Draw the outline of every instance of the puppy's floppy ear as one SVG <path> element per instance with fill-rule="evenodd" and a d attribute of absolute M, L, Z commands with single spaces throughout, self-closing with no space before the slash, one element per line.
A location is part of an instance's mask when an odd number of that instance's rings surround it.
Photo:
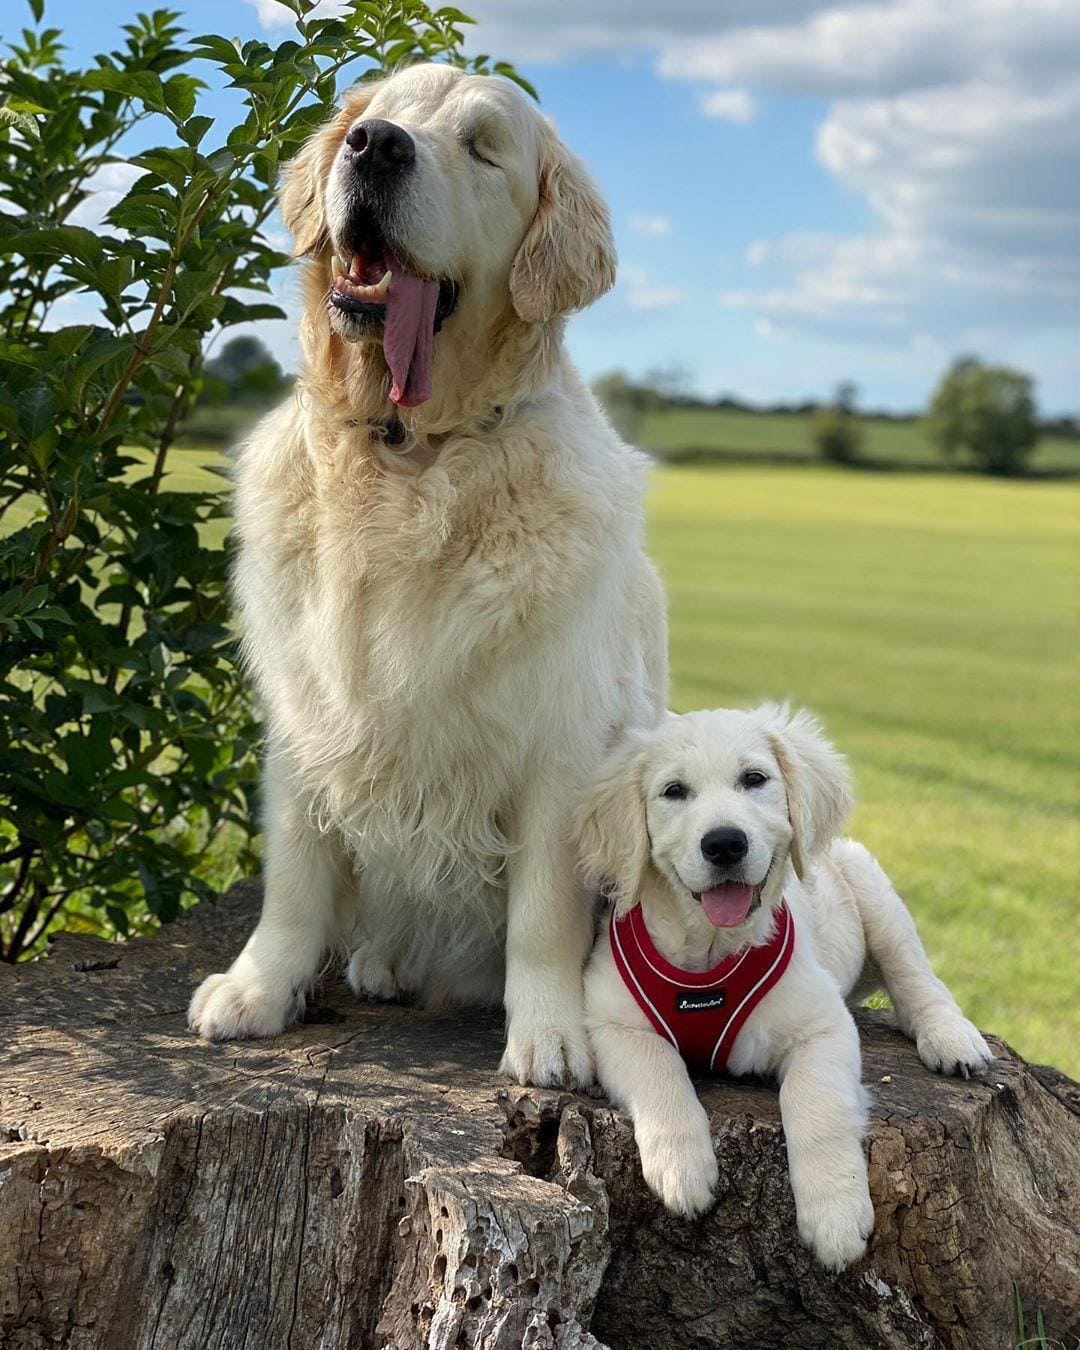
<path fill-rule="evenodd" d="M 579 863 L 583 874 L 613 898 L 620 913 L 632 907 L 635 902 L 649 857 L 649 841 L 646 821 L 643 784 L 644 750 L 641 740 L 630 733 L 609 755 L 590 787 L 577 818 L 577 838 Z"/>
<path fill-rule="evenodd" d="M 542 322 L 583 309 L 604 294 L 614 283 L 617 260 L 607 207 L 581 162 L 566 148 L 550 126 L 545 126 L 541 139 L 539 197 L 537 211 L 516 256 L 510 273 L 510 291 L 516 313 L 527 322 Z"/>
<path fill-rule="evenodd" d="M 761 710 L 766 722 L 768 740 L 783 774 L 792 829 L 791 859 L 797 875 L 802 878 L 810 862 L 841 831 L 853 804 L 849 769 L 844 758 L 825 737 L 817 720 L 806 711 L 793 712 L 786 706 L 769 705 Z"/>
<path fill-rule="evenodd" d="M 377 91 L 378 82 L 356 86 L 346 94 L 341 111 L 312 134 L 297 155 L 283 167 L 279 191 L 279 206 L 284 223 L 294 238 L 293 256 L 300 257 L 312 254 L 327 246 L 329 239 L 324 200 L 325 188 L 339 147 L 352 122 L 364 111 Z"/>

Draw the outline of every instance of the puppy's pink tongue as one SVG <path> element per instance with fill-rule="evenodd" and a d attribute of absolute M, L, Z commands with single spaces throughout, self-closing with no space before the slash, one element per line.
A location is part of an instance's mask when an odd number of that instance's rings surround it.
<path fill-rule="evenodd" d="M 748 915 L 753 898 L 754 888 L 749 883 L 727 882 L 719 886 L 703 892 L 700 898 L 706 916 L 713 925 L 719 928 L 733 927 L 743 922 Z"/>
<path fill-rule="evenodd" d="M 439 282 L 416 277 L 408 273 L 397 258 L 387 252 L 386 258 L 392 277 L 387 295 L 383 345 L 385 358 L 392 376 L 391 400 L 401 407 L 415 407 L 430 398 L 435 312 L 439 294 Z"/>

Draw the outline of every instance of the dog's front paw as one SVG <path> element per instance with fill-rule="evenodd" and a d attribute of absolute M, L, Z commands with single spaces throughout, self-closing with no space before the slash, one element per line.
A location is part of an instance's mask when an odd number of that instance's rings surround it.
<path fill-rule="evenodd" d="M 638 1127 L 636 1131 L 644 1178 L 650 1189 L 660 1197 L 668 1211 L 685 1219 L 695 1219 L 713 1205 L 719 1171 L 706 1117 L 702 1112 L 702 1119 L 689 1129 L 682 1125 L 675 1127 Z"/>
<path fill-rule="evenodd" d="M 917 1051 L 923 1063 L 934 1072 L 965 1077 L 985 1070 L 994 1057 L 985 1040 L 975 1026 L 959 1013 L 942 1015 L 929 1020 L 919 1027 L 916 1038 Z"/>
<path fill-rule="evenodd" d="M 275 990 L 260 982 L 254 972 L 245 969 L 240 958 L 228 972 L 209 976 L 195 991 L 188 1008 L 188 1024 L 203 1039 L 213 1041 L 277 1036 L 298 1016 L 303 1006 L 303 996 L 293 989 Z"/>
<path fill-rule="evenodd" d="M 364 943 L 353 952 L 348 965 L 347 974 L 348 983 L 357 997 L 380 1001 L 391 1001 L 399 997 L 400 991 L 392 970 L 369 943 Z"/>
<path fill-rule="evenodd" d="M 874 1225 L 874 1213 L 865 1172 L 827 1188 L 819 1182 L 814 1197 L 796 1202 L 799 1235 L 802 1240 L 814 1253 L 823 1266 L 835 1272 L 841 1271 L 863 1256 Z"/>
<path fill-rule="evenodd" d="M 588 1088 L 594 1077 L 594 1064 L 591 1050 L 582 1024 L 539 1027 L 531 1024 L 521 1017 L 511 1018 L 508 1029 L 507 1044 L 500 1065 L 500 1072 L 523 1085 L 562 1087 L 572 1090 Z"/>

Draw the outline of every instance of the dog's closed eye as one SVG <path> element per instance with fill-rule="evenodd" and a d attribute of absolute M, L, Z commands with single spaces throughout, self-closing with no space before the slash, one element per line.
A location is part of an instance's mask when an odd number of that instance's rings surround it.
<path fill-rule="evenodd" d="M 497 161 L 490 157 L 491 149 L 480 130 L 462 132 L 461 138 L 471 158 L 488 167 L 497 169 L 501 167 Z"/>

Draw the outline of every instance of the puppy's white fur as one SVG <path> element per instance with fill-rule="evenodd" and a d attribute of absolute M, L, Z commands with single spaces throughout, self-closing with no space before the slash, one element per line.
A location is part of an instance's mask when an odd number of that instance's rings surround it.
<path fill-rule="evenodd" d="M 583 869 L 612 895 L 618 912 L 640 903 L 649 933 L 665 958 L 687 970 L 708 970 L 732 951 L 768 940 L 776 906 L 785 898 L 796 922 L 796 949 L 784 976 L 759 1004 L 733 1043 L 729 1072 L 776 1075 L 800 1235 L 825 1265 L 838 1270 L 861 1256 L 874 1223 L 863 1146 L 866 1108 L 856 1027 L 844 1000 L 856 1004 L 883 985 L 892 999 L 900 1025 L 931 1070 L 967 1074 L 991 1062 L 987 1044 L 931 969 L 911 917 L 881 868 L 860 844 L 838 837 L 851 805 L 846 766 L 808 715 L 768 704 L 750 712 L 721 710 L 666 717 L 654 730 L 629 733 L 612 753 L 588 796 L 578 824 Z M 708 1122 L 678 1051 L 653 1029 L 617 972 L 604 923 L 586 973 L 586 1014 L 601 1084 L 633 1118 L 646 1181 L 673 1212 L 692 1218 L 710 1205 L 718 1177 Z M 750 848 L 736 878 L 761 886 L 761 904 L 735 929 L 714 928 L 696 896 L 723 879 L 702 856 L 701 837 L 719 825 L 744 829 Z M 673 800 L 663 792 L 672 781 L 686 785 L 686 798 Z M 766 782 L 747 787 L 742 778 L 756 770 Z"/>
<path fill-rule="evenodd" d="M 571 804 L 619 728 L 657 718 L 666 694 L 664 598 L 642 548 L 644 460 L 619 442 L 562 351 L 563 319 L 611 286 L 615 260 L 605 208 L 583 169 L 534 109 L 507 83 L 424 65 L 348 94 L 342 113 L 316 136 L 287 173 L 282 212 L 308 262 L 301 338 L 305 358 L 297 396 L 262 423 L 240 453 L 235 503 L 240 552 L 235 580 L 249 661 L 268 711 L 265 896 L 261 922 L 229 971 L 206 979 L 192 998 L 190 1022 L 207 1039 L 277 1034 L 293 1018 L 328 947 L 349 944 L 353 988 L 376 997 L 415 996 L 428 1003 L 498 1002 L 505 995 L 509 1031 L 503 1069 L 521 1082 L 589 1081 L 592 1070 L 582 1011 L 582 970 L 591 934 L 572 843 Z M 343 137 L 365 116 L 389 119 L 408 129 L 416 145 L 416 168 L 393 207 L 395 237 L 419 267 L 459 282 L 459 305 L 435 340 L 432 400 L 401 414 L 407 439 L 400 452 L 381 443 L 370 423 L 395 415 L 381 345 L 353 340 L 326 311 L 326 294 L 346 200 L 340 190 Z M 469 155 L 469 138 L 478 136 L 497 170 Z"/>

